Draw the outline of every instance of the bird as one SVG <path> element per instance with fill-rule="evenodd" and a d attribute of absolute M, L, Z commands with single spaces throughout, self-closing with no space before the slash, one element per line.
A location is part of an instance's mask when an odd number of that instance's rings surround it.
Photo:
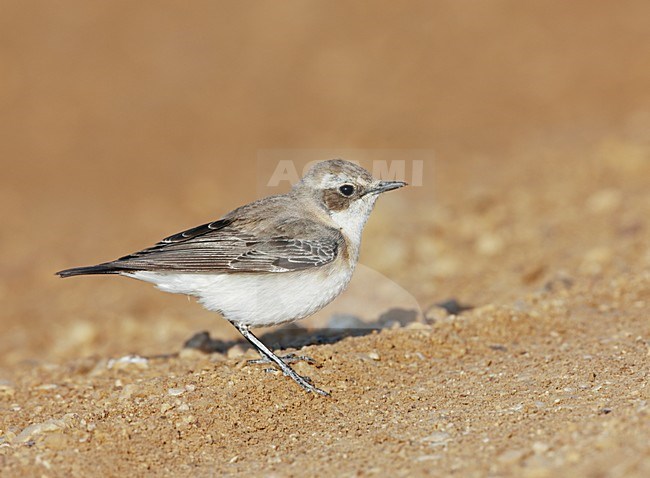
<path fill-rule="evenodd" d="M 115 274 L 151 283 L 162 291 L 193 296 L 208 310 L 218 312 L 235 327 L 262 357 L 261 361 L 272 363 L 307 392 L 328 396 L 328 392 L 316 387 L 308 377 L 301 376 L 287 364 L 296 356 L 277 356 L 251 332 L 251 328 L 287 323 L 308 317 L 331 302 L 347 287 L 358 261 L 362 232 L 379 194 L 408 185 L 403 181 L 375 179 L 367 170 L 353 162 L 340 159 L 319 161 L 286 193 L 263 198 L 237 208 L 216 220 L 172 235 L 150 247 L 114 260 L 95 265 L 62 270 L 55 273 L 62 278 L 81 275 Z"/>

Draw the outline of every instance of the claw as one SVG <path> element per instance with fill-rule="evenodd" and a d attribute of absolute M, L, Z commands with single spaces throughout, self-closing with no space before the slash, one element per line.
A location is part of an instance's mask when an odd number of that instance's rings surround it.
<path fill-rule="evenodd" d="M 282 372 L 286 376 L 293 380 L 306 391 L 314 393 L 322 396 L 329 397 L 329 393 L 314 386 L 308 377 L 303 377 L 295 372 L 283 359 L 290 361 L 304 360 L 313 365 L 315 361 L 309 357 L 303 356 L 297 356 L 294 354 L 289 354 L 281 358 L 277 356 L 256 337 L 250 331 L 248 326 L 233 322 L 232 323 L 237 329 L 258 351 L 264 358 L 256 360 L 249 360 L 248 363 L 274 363 Z"/>

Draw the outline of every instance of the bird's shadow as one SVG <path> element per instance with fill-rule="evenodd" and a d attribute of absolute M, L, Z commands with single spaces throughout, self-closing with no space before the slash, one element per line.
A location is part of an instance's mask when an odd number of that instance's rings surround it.
<path fill-rule="evenodd" d="M 259 339 L 272 349 L 299 349 L 308 345 L 329 344 L 335 343 L 348 337 L 356 337 L 368 335 L 382 329 L 391 327 L 397 324 L 404 326 L 418 320 L 418 311 L 395 308 L 387 311 L 371 322 L 365 322 L 353 316 L 341 315 L 336 315 L 331 318 L 326 327 L 318 328 L 306 328 L 294 323 L 288 324 L 260 335 Z M 210 337 L 209 332 L 203 331 L 197 333 L 185 342 L 183 348 L 199 350 L 205 353 L 225 353 L 233 346 L 239 344 L 247 346 L 248 344 L 245 339 L 225 340 Z"/>
<path fill-rule="evenodd" d="M 289 349 L 299 349 L 309 345 L 332 344 L 349 337 L 358 337 L 368 335 L 380 330 L 397 326 L 404 327 L 411 323 L 419 321 L 431 322 L 426 316 L 422 317 L 421 312 L 414 309 L 392 308 L 381 314 L 374 321 L 366 322 L 353 315 L 336 315 L 332 316 L 325 327 L 317 328 L 308 328 L 292 323 L 262 334 L 259 339 L 272 349 L 278 350 Z M 183 348 L 188 349 L 194 349 L 206 353 L 226 353 L 232 346 L 239 344 L 248 347 L 248 342 L 243 338 L 235 340 L 223 340 L 210 337 L 209 332 L 203 331 L 197 333 L 185 342 Z M 471 308 L 460 304 L 454 299 L 435 304 L 455 314 Z"/>

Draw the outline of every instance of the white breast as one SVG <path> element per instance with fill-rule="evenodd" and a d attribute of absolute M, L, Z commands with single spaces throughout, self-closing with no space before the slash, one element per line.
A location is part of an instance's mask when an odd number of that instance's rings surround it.
<path fill-rule="evenodd" d="M 159 289 L 167 292 L 191 295 L 197 297 L 200 303 L 209 310 L 220 312 L 228 320 L 252 326 L 268 326 L 305 318 L 324 307 L 341 293 L 350 281 L 355 266 L 337 261 L 321 268 L 298 272 L 253 274 L 247 273 L 223 274 L 182 274 L 143 272 L 135 272 L 124 275 L 156 284 Z"/>
<path fill-rule="evenodd" d="M 353 262 L 357 262 L 361 242 L 362 232 L 377 199 L 377 195 L 367 195 L 362 198 L 351 203 L 349 207 L 340 211 L 336 211 L 330 212 L 330 216 L 336 226 L 338 226 L 346 238 L 348 246 L 348 251 Z"/>

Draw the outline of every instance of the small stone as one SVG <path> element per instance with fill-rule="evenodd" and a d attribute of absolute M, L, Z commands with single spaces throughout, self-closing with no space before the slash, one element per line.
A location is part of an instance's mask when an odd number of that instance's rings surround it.
<path fill-rule="evenodd" d="M 43 434 L 58 431 L 73 426 L 77 416 L 73 413 L 69 413 L 58 419 L 50 419 L 44 422 L 33 424 L 23 429 L 21 433 L 16 436 L 15 441 L 18 443 L 26 443 L 33 439 L 37 436 Z"/>
<path fill-rule="evenodd" d="M 60 430 L 62 426 L 54 420 L 48 420 L 48 421 L 40 423 L 30 425 L 24 429 L 21 433 L 17 435 L 16 442 L 21 443 L 25 443 L 30 440 L 35 436 L 46 433 Z"/>
<path fill-rule="evenodd" d="M 34 387 L 34 390 L 45 391 L 53 390 L 58 388 L 58 386 L 59 385 L 50 383 L 48 384 L 44 384 Z"/>
<path fill-rule="evenodd" d="M 380 360 L 380 356 L 376 351 L 372 351 L 367 354 L 369 359 L 373 360 L 378 361 Z"/>
<path fill-rule="evenodd" d="M 118 359 L 110 359 L 107 364 L 108 369 L 122 370 L 133 369 L 146 369 L 149 367 L 147 359 L 143 357 L 135 355 L 128 355 L 122 357 Z"/>
<path fill-rule="evenodd" d="M 168 394 L 171 396 L 179 396 L 185 393 L 186 389 L 184 388 L 172 388 L 168 389 Z"/>

